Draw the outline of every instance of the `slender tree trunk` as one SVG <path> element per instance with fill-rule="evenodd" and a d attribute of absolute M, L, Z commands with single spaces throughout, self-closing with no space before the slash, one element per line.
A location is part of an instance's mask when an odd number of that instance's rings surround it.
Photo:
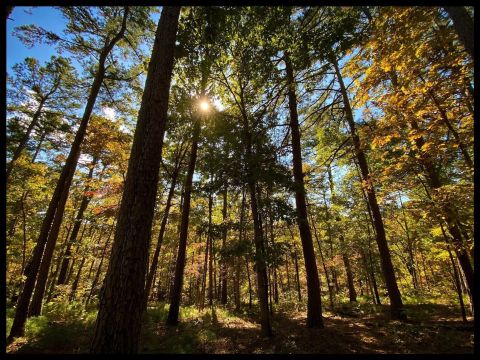
<path fill-rule="evenodd" d="M 210 237 L 207 235 L 205 250 L 204 264 L 202 276 L 202 288 L 201 292 L 200 309 L 204 309 L 206 294 L 206 284 L 208 267 L 208 263 L 209 245 Z"/>
<path fill-rule="evenodd" d="M 75 299 L 75 295 L 78 288 L 78 285 L 80 280 L 81 272 L 85 263 L 86 259 L 86 257 L 83 257 L 78 269 L 77 274 L 75 278 L 74 282 L 72 285 L 71 291 L 69 297 L 70 301 L 72 301 Z"/>
<path fill-rule="evenodd" d="M 212 224 L 212 210 L 213 200 L 212 195 L 210 192 L 208 202 L 208 236 L 209 242 L 207 241 L 209 245 L 209 286 L 208 290 L 209 298 L 209 306 L 213 306 L 213 299 L 214 295 L 213 293 L 214 289 L 213 278 L 213 247 L 212 228 L 211 230 Z"/>
<path fill-rule="evenodd" d="M 104 246 L 101 257 L 100 262 L 93 280 L 92 283 L 91 288 L 87 297 L 85 305 L 86 306 L 89 304 L 91 297 L 100 277 L 100 272 L 101 274 L 102 267 L 106 253 L 111 237 L 113 230 L 115 227 L 115 222 L 111 227 L 109 234 Z"/>
<path fill-rule="evenodd" d="M 58 285 L 65 284 L 66 276 L 67 271 L 71 254 L 71 249 L 72 245 L 76 242 L 77 238 L 84 215 L 84 213 L 92 197 L 87 194 L 90 189 L 90 181 L 93 177 L 93 172 L 99 158 L 94 157 L 90 165 L 90 169 L 87 178 L 87 185 L 85 186 L 84 193 L 74 224 L 74 225 L 69 241 L 68 241 L 64 257 L 61 266 L 57 282 Z"/>
<path fill-rule="evenodd" d="M 221 304 L 227 304 L 227 265 L 223 255 L 222 254 L 221 271 L 221 277 L 222 281 L 221 290 Z M 223 231 L 222 244 L 222 248 L 224 251 L 226 246 L 227 230 L 226 224 L 227 218 L 227 189 L 225 188 L 223 195 L 223 207 L 222 214 L 223 222 L 225 227 Z"/>
<path fill-rule="evenodd" d="M 466 51 L 471 55 L 472 59 L 474 58 L 474 21 L 463 6 L 448 6 L 444 8 L 449 15 L 453 22 L 454 27 L 460 40 L 464 46 Z"/>
<path fill-rule="evenodd" d="M 465 322 L 467 322 L 466 312 L 464 303 L 463 298 L 459 275 L 457 270 L 456 265 L 451 252 L 449 248 L 448 249 L 449 256 L 453 271 L 454 276 L 455 288 L 457 290 L 457 294 L 459 299 L 459 304 L 461 309 L 462 319 Z"/>
<path fill-rule="evenodd" d="M 182 213 L 181 227 L 174 281 L 170 306 L 166 322 L 167 325 L 177 325 L 178 323 L 179 308 L 181 299 L 181 294 L 183 283 L 184 272 L 189 220 L 191 195 L 192 189 L 192 181 L 197 157 L 198 141 L 200 133 L 200 119 L 196 119 L 194 127 L 192 143 L 192 147 L 186 181 L 184 187 L 185 192 Z"/>
<path fill-rule="evenodd" d="M 246 190 L 242 189 L 242 198 L 240 214 L 239 227 L 239 243 L 243 242 L 244 236 L 244 224 L 245 214 L 246 200 L 245 191 Z M 240 278 L 240 257 L 236 261 L 236 274 L 237 290 L 236 309 L 240 311 L 241 303 Z M 248 274 L 248 279 L 250 285 L 250 278 Z"/>
<path fill-rule="evenodd" d="M 397 283 L 388 245 L 386 238 L 384 226 L 379 206 L 376 197 L 373 180 L 370 175 L 367 161 L 358 135 L 355 128 L 355 124 L 346 89 L 343 82 L 343 79 L 334 55 L 332 55 L 331 60 L 335 70 L 340 87 L 345 109 L 347 121 L 348 122 L 355 149 L 355 153 L 361 170 L 363 181 L 367 184 L 366 189 L 367 195 L 375 226 L 377 243 L 381 259 L 382 271 L 384 275 L 385 282 L 390 300 L 391 317 L 394 319 L 406 319 L 403 309 L 403 305 L 399 289 Z"/>
<path fill-rule="evenodd" d="M 27 311 L 32 294 L 46 244 L 51 231 L 55 232 L 53 228 L 54 217 L 58 213 L 63 213 L 64 207 L 61 200 L 65 196 L 65 203 L 68 196 L 68 192 L 76 167 L 80 153 L 80 148 L 86 133 L 87 126 L 98 94 L 104 78 L 105 72 L 105 64 L 107 57 L 115 45 L 124 35 L 129 10 L 126 6 L 123 18 L 121 29 L 111 41 L 103 48 L 99 58 L 98 69 L 93 82 L 81 122 L 70 151 L 69 155 L 63 168 L 47 210 L 33 254 L 30 270 L 26 280 L 21 294 L 18 300 L 11 330 L 7 341 L 10 342 L 15 338 L 24 334 L 24 327 L 27 316 Z M 59 227 L 62 221 L 57 221 Z"/>
<path fill-rule="evenodd" d="M 158 260 L 165 232 L 169 214 L 172 199 L 174 195 L 176 183 L 180 169 L 180 160 L 176 165 L 172 175 L 171 183 L 170 187 L 160 228 L 156 249 L 155 250 L 147 277 L 145 288 L 145 309 L 147 304 L 149 295 L 151 290 L 153 279 L 155 275 L 157 268 L 158 264 Z"/>
<path fill-rule="evenodd" d="M 302 303 L 301 290 L 299 274 L 298 257 L 296 249 L 296 247 L 294 247 L 294 251 L 293 255 L 295 267 L 296 283 L 297 287 L 298 301 Z"/>
<path fill-rule="evenodd" d="M 68 189 L 65 188 L 60 199 L 59 204 L 60 209 L 57 209 L 47 241 L 44 252 L 38 272 L 37 280 L 27 316 L 39 316 L 41 313 L 42 302 L 48 277 L 51 262 L 62 220 L 65 206 L 68 196 Z"/>
<path fill-rule="evenodd" d="M 247 257 L 245 257 L 246 266 L 247 274 L 248 283 L 249 299 L 249 307 L 251 310 L 252 306 L 252 290 L 250 274 L 249 267 L 249 263 Z"/>
<path fill-rule="evenodd" d="M 163 141 L 166 124 L 170 84 L 173 68 L 174 52 L 180 7 L 171 7 L 167 6 L 163 8 L 157 29 L 134 137 L 114 239 L 112 246 L 112 253 L 104 283 L 93 339 L 90 349 L 91 353 L 137 353 L 142 316 L 144 311 L 145 278 L 147 269 L 149 247 Z"/>
<path fill-rule="evenodd" d="M 297 101 L 295 91 L 295 83 L 292 66 L 286 53 L 285 60 L 287 76 L 290 119 L 290 123 L 292 142 L 293 164 L 293 169 L 295 185 L 295 193 L 297 218 L 305 264 L 307 283 L 307 327 L 323 327 L 322 313 L 321 308 L 320 282 L 316 263 L 312 237 L 308 221 L 305 195 L 304 176 L 302 169 L 302 162 L 300 133 L 297 110 Z"/>
<path fill-rule="evenodd" d="M 343 250 L 342 253 L 342 257 L 344 264 L 347 276 L 347 281 L 349 293 L 349 296 L 350 302 L 355 302 L 357 301 L 356 296 L 357 298 L 357 295 L 354 284 L 353 273 L 351 267 L 350 260 L 345 250 Z M 345 243 L 343 235 L 339 236 L 341 248 L 345 249 Z"/>
<path fill-rule="evenodd" d="M 326 279 L 328 291 L 329 293 L 330 306 L 332 310 L 334 309 L 333 290 L 333 284 L 332 284 L 328 274 L 328 270 L 325 264 L 325 261 L 321 247 L 320 241 L 318 236 L 315 224 L 315 223 L 310 216 L 310 220 L 312 224 L 313 230 L 314 228 L 314 233 L 319 251 L 320 256 Z M 288 269 L 287 267 L 287 271 L 288 273 Z"/>

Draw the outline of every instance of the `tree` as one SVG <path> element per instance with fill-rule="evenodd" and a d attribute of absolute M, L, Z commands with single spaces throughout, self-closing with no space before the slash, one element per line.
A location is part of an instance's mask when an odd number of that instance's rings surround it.
<path fill-rule="evenodd" d="M 474 58 L 474 22 L 465 7 L 459 6 L 449 6 L 444 8 L 451 18 L 452 19 L 455 30 L 457 33 L 460 40 L 471 57 Z"/>
<path fill-rule="evenodd" d="M 23 334 L 28 305 L 30 300 L 41 261 L 45 261 L 49 263 L 51 259 L 46 258 L 42 260 L 42 256 L 46 243 L 54 244 L 57 238 L 70 186 L 76 167 L 80 153 L 80 148 L 85 135 L 90 117 L 105 74 L 107 57 L 115 45 L 124 35 L 130 8 L 126 7 L 122 16 L 116 19 L 121 21 L 118 25 L 117 31 L 113 34 L 109 33 L 103 47 L 97 50 L 100 54 L 98 65 L 94 80 L 91 86 L 87 102 L 80 125 L 76 133 L 75 138 L 47 210 L 37 242 L 30 265 L 30 270 L 17 304 L 14 321 L 8 339 L 10 340 Z M 52 36 L 52 34 L 39 31 L 39 36 Z M 79 49 L 79 51 L 85 51 L 83 43 L 81 48 L 72 48 L 72 51 Z M 72 24 L 75 24 L 75 17 L 70 18 Z M 25 28 L 26 32 L 30 32 L 31 28 Z M 53 34 L 56 41 L 59 37 Z M 83 31 L 90 30 L 84 27 Z"/>
<path fill-rule="evenodd" d="M 92 353 L 119 352 L 137 352 L 139 332 L 143 313 L 146 269 L 157 186 L 163 139 L 166 124 L 170 83 L 173 68 L 175 40 L 180 12 L 180 7 L 164 7 L 158 25 L 153 48 L 132 147 L 122 200 L 120 207 L 110 261 L 105 280 L 103 293 L 101 294 L 98 314 L 91 349 Z"/>
<path fill-rule="evenodd" d="M 188 232 L 188 226 L 190 210 L 190 203 L 192 188 L 192 180 L 197 156 L 198 142 L 201 127 L 200 118 L 195 119 L 189 163 L 184 188 L 184 200 L 182 206 L 182 213 L 180 233 L 177 258 L 176 262 L 174 282 L 171 294 L 171 301 L 168 315 L 166 321 L 167 325 L 176 325 L 178 322 L 179 307 L 183 282 L 185 262 L 186 244 Z"/>
<path fill-rule="evenodd" d="M 46 122 L 45 115 L 54 113 L 62 115 L 78 106 L 76 101 L 78 101 L 79 95 L 73 80 L 79 78 L 69 60 L 63 57 L 58 57 L 52 56 L 50 60 L 44 66 L 40 66 L 39 61 L 33 58 L 25 58 L 24 62 L 13 66 L 14 76 L 8 78 L 8 83 L 10 87 L 9 96 L 10 100 L 16 104 L 25 103 L 25 105 L 9 105 L 9 111 L 23 115 L 32 119 L 24 133 L 20 138 L 16 147 L 12 152 L 12 156 L 10 161 L 7 166 L 6 179 L 7 184 L 15 162 L 29 141 L 32 133 L 36 128 L 41 127 L 41 121 Z"/>
<path fill-rule="evenodd" d="M 297 220 L 301 237 L 306 269 L 308 298 L 307 323 L 307 327 L 323 327 L 321 307 L 320 285 L 316 263 L 311 232 L 308 221 L 305 192 L 303 180 L 302 161 L 299 126 L 298 119 L 294 77 L 292 66 L 287 52 L 285 59 L 287 77 L 290 118 L 290 126 L 292 134 L 293 171 L 295 182 L 295 197 L 297 209 Z"/>

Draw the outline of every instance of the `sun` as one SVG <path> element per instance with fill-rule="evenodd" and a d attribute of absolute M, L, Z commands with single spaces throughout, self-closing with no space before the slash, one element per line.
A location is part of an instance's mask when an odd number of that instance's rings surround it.
<path fill-rule="evenodd" d="M 208 102 L 204 101 L 203 100 L 200 104 L 200 106 L 201 110 L 206 111 L 209 109 L 209 105 Z"/>

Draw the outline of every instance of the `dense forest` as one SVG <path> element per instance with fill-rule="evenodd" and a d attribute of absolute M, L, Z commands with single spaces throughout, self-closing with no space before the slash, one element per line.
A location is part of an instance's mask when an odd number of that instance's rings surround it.
<path fill-rule="evenodd" d="M 6 352 L 16 353 L 473 353 L 474 308 L 474 33 L 474 7 L 354 7 L 103 6 L 68 6 L 48 8 L 60 20 L 61 32 L 35 23 L 16 25 L 16 15 L 29 10 L 25 7 L 6 7 L 6 22 L 14 28 L 10 36 L 25 45 L 30 55 L 6 69 Z M 38 46 L 49 47 L 52 56 L 40 61 Z"/>

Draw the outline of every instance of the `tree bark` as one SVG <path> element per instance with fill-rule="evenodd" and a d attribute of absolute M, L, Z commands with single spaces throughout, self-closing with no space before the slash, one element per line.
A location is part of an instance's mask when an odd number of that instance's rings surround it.
<path fill-rule="evenodd" d="M 370 175 L 367 160 L 365 155 L 358 135 L 356 130 L 351 107 L 341 73 L 339 69 L 337 61 L 332 53 L 331 61 L 336 73 L 345 108 L 346 118 L 349 125 L 357 159 L 361 171 L 363 183 L 366 183 L 366 190 L 369 203 L 373 218 L 376 231 L 376 239 L 380 255 L 382 268 L 390 302 L 391 317 L 394 319 L 405 319 L 406 317 L 403 309 L 403 305 L 400 293 L 398 287 L 387 241 L 382 217 L 376 197 L 373 181 Z"/>
<path fill-rule="evenodd" d="M 227 265 L 223 255 L 222 254 L 221 271 L 221 277 L 222 281 L 221 290 L 221 304 L 227 304 Z M 222 250 L 225 250 L 226 245 L 227 231 L 226 223 L 227 217 L 227 189 L 225 188 L 223 195 L 223 208 L 222 212 L 223 224 L 226 227 L 223 229 L 222 244 Z"/>
<path fill-rule="evenodd" d="M 453 22 L 454 27 L 460 40 L 469 54 L 474 60 L 474 21 L 463 6 L 448 6 L 444 8 L 449 15 Z"/>
<path fill-rule="evenodd" d="M 198 141 L 200 133 L 200 119 L 196 119 L 193 132 L 192 147 L 186 181 L 184 187 L 184 202 L 182 212 L 181 226 L 178 251 L 175 272 L 174 282 L 170 306 L 166 322 L 167 325 L 177 325 L 178 323 L 179 307 L 180 305 L 183 282 L 188 231 L 192 185 L 193 176 L 197 157 Z"/>
<path fill-rule="evenodd" d="M 180 7 L 167 7 L 163 8 L 157 29 L 133 142 L 124 188 L 110 260 L 100 301 L 94 335 L 90 349 L 91 353 L 137 353 L 142 316 L 144 311 L 145 274 L 147 270 L 148 254 L 162 148 L 167 116 L 170 83 L 173 69 L 174 52 Z"/>
<path fill-rule="evenodd" d="M 106 253 L 113 231 L 115 224 L 113 224 L 109 232 L 109 234 L 104 246 L 102 253 L 100 262 L 98 267 L 94 278 L 92 282 L 91 288 L 88 295 L 85 304 L 86 307 L 89 304 L 91 297 L 100 277 L 100 272 L 101 274 L 102 267 Z"/>
<path fill-rule="evenodd" d="M 68 197 L 68 193 L 76 167 L 80 153 L 80 148 L 86 133 L 87 126 L 98 94 L 104 78 L 105 72 L 105 64 L 107 57 L 116 43 L 123 37 L 126 27 L 126 21 L 130 10 L 126 6 L 123 18 L 121 29 L 111 41 L 103 48 L 99 58 L 98 68 L 92 85 L 90 91 L 85 110 L 69 154 L 58 181 L 41 227 L 40 234 L 33 252 L 30 270 L 26 280 L 21 294 L 18 300 L 11 330 L 7 341 L 10 342 L 15 338 L 24 334 L 24 327 L 27 316 L 27 310 L 32 294 L 44 251 L 48 238 L 50 232 L 53 227 L 54 218 L 57 213 L 63 213 L 64 207 L 62 199 Z M 61 221 L 58 221 L 56 225 L 60 226 Z"/>
<path fill-rule="evenodd" d="M 87 178 L 87 185 L 85 186 L 84 193 L 74 224 L 65 252 L 58 277 L 57 283 L 58 285 L 65 284 L 66 276 L 67 271 L 71 254 L 71 247 L 76 241 L 81 225 L 84 215 L 84 213 L 92 197 L 86 194 L 90 189 L 90 183 L 89 181 L 93 178 L 93 174 L 96 163 L 97 165 L 98 158 L 94 157 L 90 165 L 90 169 Z"/>
<path fill-rule="evenodd" d="M 145 309 L 147 304 L 153 281 L 157 268 L 158 264 L 158 260 L 165 232 L 169 214 L 172 199 L 174 195 L 175 189 L 176 184 L 180 169 L 180 165 L 181 159 L 179 158 L 175 166 L 174 170 L 172 174 L 171 183 L 170 187 L 160 228 L 156 249 L 155 250 L 147 277 L 145 288 Z"/>
<path fill-rule="evenodd" d="M 297 100 L 295 90 L 295 82 L 292 65 L 287 53 L 285 59 L 287 77 L 290 118 L 290 124 L 292 144 L 294 182 L 297 218 L 305 264 L 307 283 L 307 327 L 319 328 L 323 327 L 321 304 L 320 283 L 315 257 L 312 237 L 308 221 L 305 194 L 304 175 L 302 169 L 302 162 L 300 133 L 297 109 Z"/>

